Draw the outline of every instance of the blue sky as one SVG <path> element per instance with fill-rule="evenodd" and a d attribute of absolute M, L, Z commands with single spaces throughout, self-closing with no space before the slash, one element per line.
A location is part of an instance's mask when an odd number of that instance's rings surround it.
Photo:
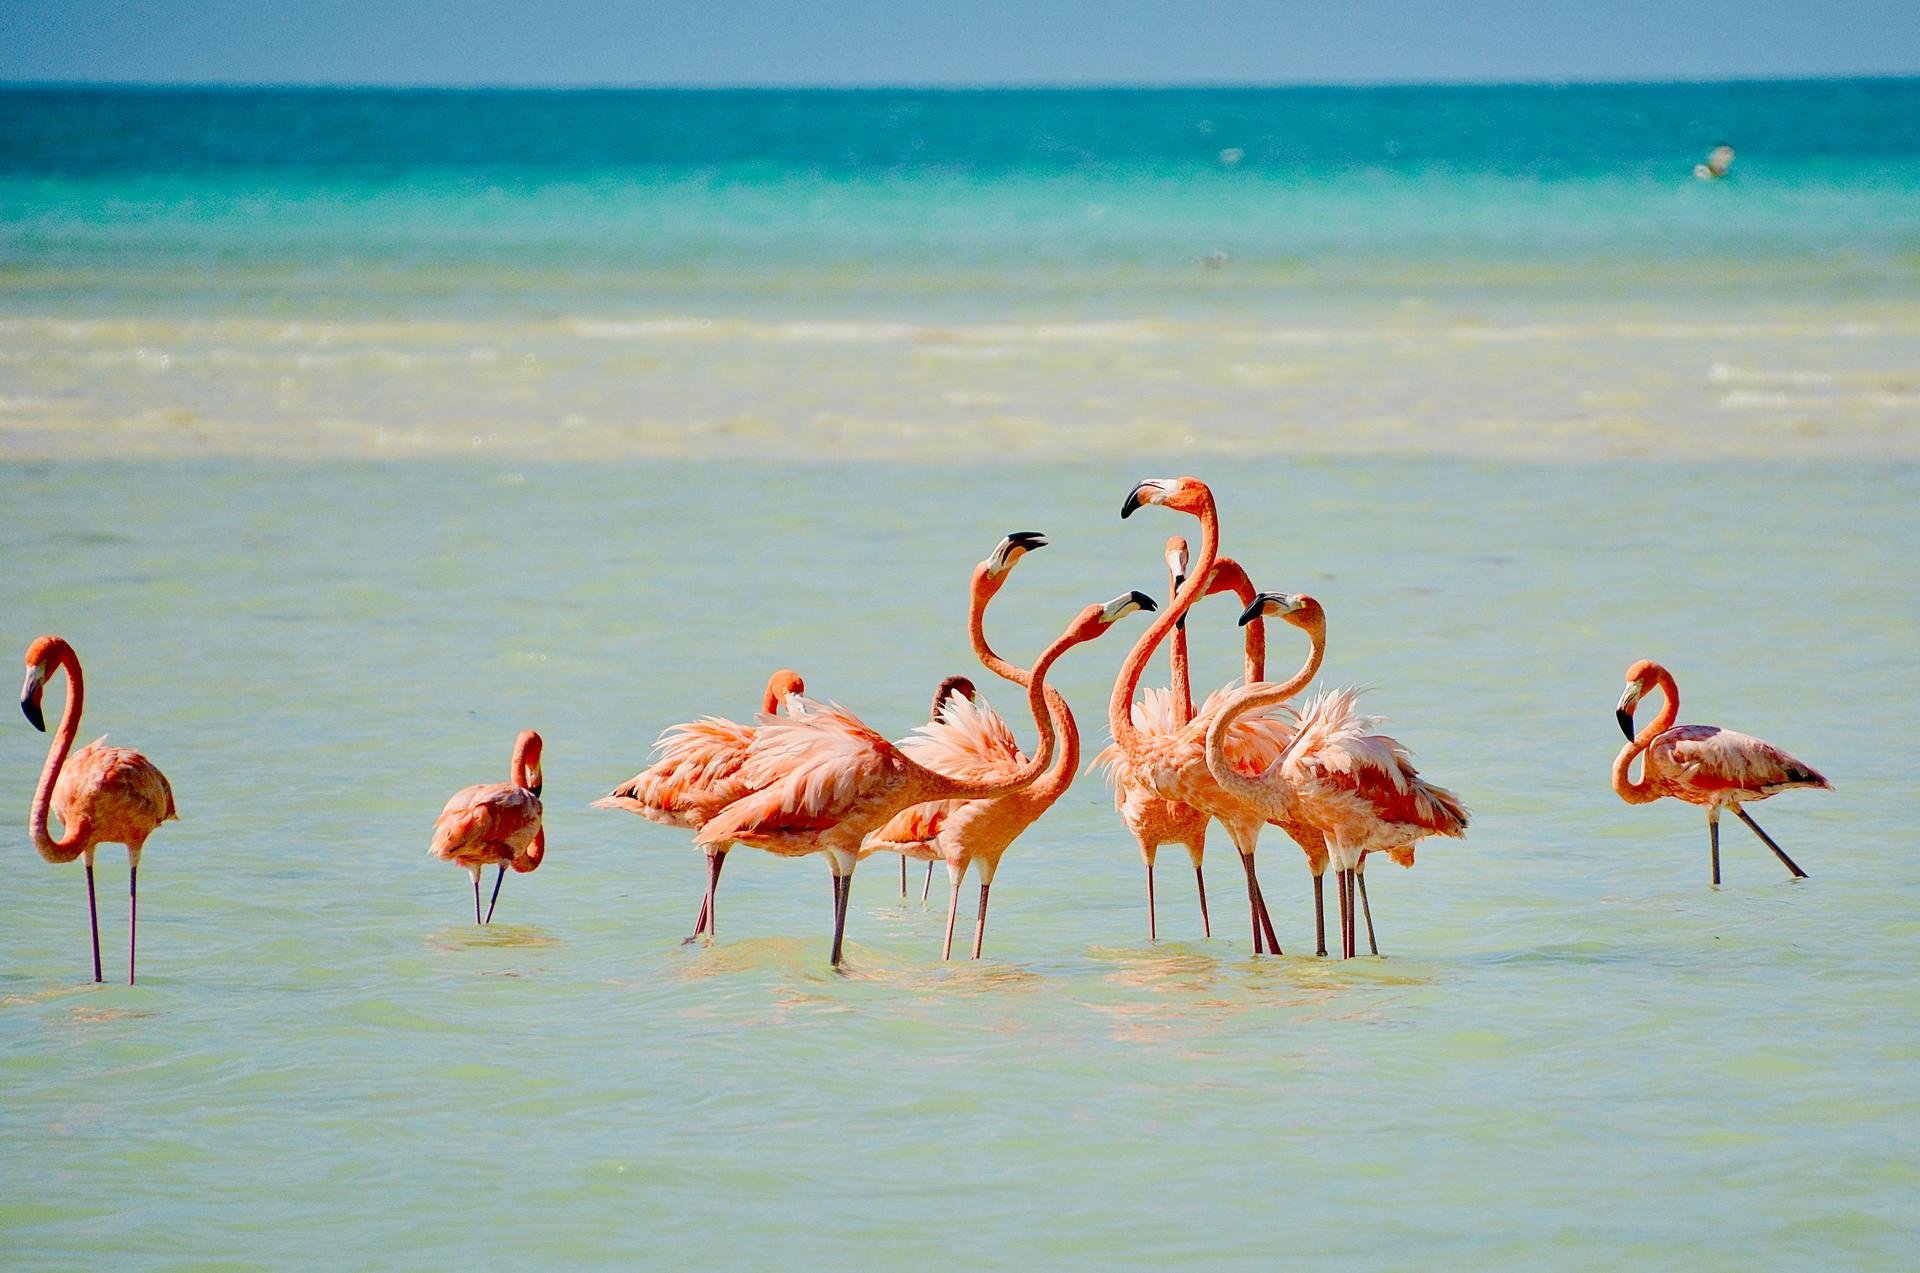
<path fill-rule="evenodd" d="M 1708 78 L 1920 74 L 1920 0 L 1831 0 L 1819 4 L 1756 0 L 1307 0 L 1139 3 L 1135 0 L 815 0 L 552 0 L 536 4 L 491 0 L 304 0 L 0 0 L 0 80 L 268 83 L 579 85 L 1278 83 Z"/>

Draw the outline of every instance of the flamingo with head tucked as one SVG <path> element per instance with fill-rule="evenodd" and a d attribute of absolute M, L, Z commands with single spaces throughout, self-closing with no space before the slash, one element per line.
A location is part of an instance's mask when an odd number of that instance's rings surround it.
<path fill-rule="evenodd" d="M 1375 732 L 1381 719 L 1354 712 L 1355 690 L 1322 692 L 1300 709 L 1297 731 L 1283 754 L 1265 774 L 1250 778 L 1229 763 L 1225 746 L 1227 732 L 1239 715 L 1284 701 L 1304 688 L 1318 669 L 1325 649 L 1325 614 L 1318 602 L 1310 596 L 1263 592 L 1242 615 L 1243 624 L 1263 615 L 1277 616 L 1308 633 L 1312 648 L 1297 676 L 1282 684 L 1250 686 L 1231 695 L 1208 724 L 1207 749 L 1209 768 L 1228 792 L 1274 819 L 1298 819 L 1322 833 L 1336 876 L 1344 959 L 1356 954 L 1356 882 L 1365 854 L 1384 851 L 1403 865 L 1411 865 L 1416 842 L 1433 834 L 1460 838 L 1468 824 L 1468 813 L 1456 795 L 1421 778 L 1400 742 Z"/>
<path fill-rule="evenodd" d="M 654 744 L 655 762 L 596 802 L 592 807 L 625 810 L 655 822 L 698 830 L 715 814 L 753 790 L 740 774 L 757 727 L 711 716 L 664 729 Z M 781 668 L 768 679 L 759 712 L 768 717 L 783 708 L 792 716 L 807 709 L 804 681 L 797 672 Z M 685 940 L 688 944 L 715 932 L 717 885 L 730 844 L 721 843 L 706 848 L 707 883 L 693 933 Z"/>
<path fill-rule="evenodd" d="M 1781 749 L 1758 738 L 1713 726 L 1675 725 L 1679 704 L 1676 682 L 1666 667 L 1643 659 L 1626 670 L 1627 685 L 1615 711 L 1617 720 L 1628 741 L 1612 767 L 1612 787 L 1625 802 L 1640 805 L 1668 796 L 1706 807 L 1710 832 L 1712 885 L 1720 885 L 1719 819 L 1722 809 L 1731 809 L 1798 879 L 1807 876 L 1742 806 L 1794 788 L 1833 789 L 1825 776 Z M 1657 687 L 1665 701 L 1655 720 L 1637 734 L 1633 727 L 1635 710 L 1642 696 Z M 1635 756 L 1644 756 L 1641 778 L 1636 782 L 1628 776 Z"/>
<path fill-rule="evenodd" d="M 129 853 L 129 984 L 134 984 L 137 949 L 137 870 L 146 839 L 164 822 L 178 818 L 168 779 L 143 755 L 132 749 L 106 746 L 104 737 L 73 751 L 84 702 L 84 678 L 76 653 L 64 638 L 48 635 L 37 638 L 25 651 L 26 675 L 21 697 L 22 713 L 37 730 L 46 731 L 41 696 L 55 671 L 66 671 L 69 693 L 30 810 L 29 831 L 33 844 L 46 862 L 63 863 L 84 858 L 95 982 L 103 981 L 93 867 L 96 849 L 102 843 L 122 843 Z M 60 817 L 64 834 L 56 841 L 47 829 L 50 812 Z"/>
<path fill-rule="evenodd" d="M 455 862 L 467 870 L 472 879 L 475 923 L 490 923 L 507 867 L 518 873 L 531 873 L 542 864 L 546 845 L 540 796 L 543 784 L 541 735 L 528 729 L 517 736 L 511 758 L 509 782 L 472 785 L 451 797 L 436 821 L 430 852 L 440 860 Z M 484 920 L 480 911 L 480 875 L 487 864 L 499 866 Z"/>
<path fill-rule="evenodd" d="M 918 763 L 847 710 L 832 704 L 818 707 L 795 719 L 764 722 L 749 750 L 744 776 L 759 790 L 722 810 L 699 831 L 696 843 L 742 842 L 782 856 L 825 855 L 833 878 L 834 928 L 831 963 L 840 964 L 851 878 L 866 838 L 904 808 L 936 800 L 995 798 L 1025 789 L 1045 774 L 1056 740 L 1045 694 L 1045 673 L 1066 650 L 1104 635 L 1119 618 L 1137 609 L 1153 610 L 1152 599 L 1136 592 L 1084 609 L 1035 663 L 1028 691 L 1029 708 L 1041 736 L 1037 754 L 1015 772 L 982 777 L 939 773 Z"/>

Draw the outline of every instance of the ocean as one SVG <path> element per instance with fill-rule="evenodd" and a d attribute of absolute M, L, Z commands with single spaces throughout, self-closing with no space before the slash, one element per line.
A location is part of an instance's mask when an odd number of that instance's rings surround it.
<path fill-rule="evenodd" d="M 3 89 L 0 102 L 0 648 L 64 634 L 89 672 L 83 735 L 140 747 L 171 777 L 180 808 L 142 860 L 140 985 L 125 985 L 124 855 L 99 858 L 105 986 L 90 984 L 81 872 L 40 862 L 21 831 L 47 740 L 18 719 L 0 730 L 7 894 L 0 906 L 0 1264 L 145 1268 L 660 1264 L 1490 1267 L 1909 1267 L 1920 1254 L 1920 1017 L 1910 744 L 1920 692 L 1920 80 L 1821 83 L 1259 90 L 684 92 Z M 1475 815 L 1465 841 L 1428 841 L 1414 869 L 1369 871 L 1383 958 L 1317 960 L 1299 851 L 1270 832 L 1257 861 L 1286 956 L 1253 957 L 1227 837 L 1210 836 L 1211 941 L 1177 851 L 1161 858 L 1158 944 L 1148 943 L 1141 863 L 1098 778 L 1082 778 L 1000 867 L 982 962 L 939 962 L 944 890 L 903 903 L 890 859 L 857 873 L 844 974 L 829 972 L 830 890 L 819 863 L 733 855 L 715 945 L 686 947 L 705 872 L 685 833 L 586 806 L 641 766 L 659 729 L 704 713 L 743 717 L 776 666 L 901 738 L 943 675 L 969 672 L 1029 741 L 1020 695 L 976 669 L 963 633 L 967 573 L 1011 529 L 1046 532 L 988 616 L 996 645 L 1024 663 L 1082 606 L 1134 587 L 1164 596 L 1163 539 L 1195 524 L 1159 508 L 1115 516 L 1135 479 L 1188 472 L 1215 488 L 1227 551 L 1265 588 L 1312 592 L 1330 615 L 1325 684 L 1350 684 Z M 1608 789 L 1622 671 L 1647 656 L 1675 670 L 1684 719 L 1758 733 L 1826 772 L 1836 791 L 1787 793 L 1752 812 L 1812 876 L 1795 883 L 1737 821 L 1723 825 L 1724 887 L 1709 888 L 1705 818 L 1690 806 L 1626 807 Z M 545 734 L 548 861 L 504 890 L 491 927 L 471 924 L 466 876 L 426 854 L 434 814 L 456 788 L 499 778 L 517 729 Z M 1059 665 L 1090 754 L 1133 626 Z M 1238 672 L 1236 607 L 1211 601 L 1191 621 L 1200 690 Z M 1726 180 L 1691 175 L 1718 141 L 1739 152 Z M 1280 628 L 1270 666 L 1288 672 L 1303 652 Z"/>

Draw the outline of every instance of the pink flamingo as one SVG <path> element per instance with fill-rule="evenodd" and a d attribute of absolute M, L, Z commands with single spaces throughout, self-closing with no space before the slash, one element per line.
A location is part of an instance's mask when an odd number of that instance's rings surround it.
<path fill-rule="evenodd" d="M 1642 804 L 1667 796 L 1706 807 L 1709 822 L 1712 884 L 1720 885 L 1719 816 L 1728 807 L 1766 844 L 1796 879 L 1806 874 L 1741 806 L 1794 788 L 1832 789 L 1830 782 L 1817 771 L 1777 747 L 1758 738 L 1708 725 L 1675 726 L 1679 702 L 1676 682 L 1666 667 L 1643 659 L 1626 670 L 1626 686 L 1615 716 L 1628 741 L 1611 768 L 1613 789 L 1628 804 Z M 1655 686 L 1663 693 L 1663 706 L 1656 719 L 1636 736 L 1633 726 L 1635 708 L 1642 697 Z M 1635 756 L 1644 756 L 1640 781 L 1629 780 L 1628 771 Z"/>
<path fill-rule="evenodd" d="M 1109 725 L 1113 740 L 1133 774 L 1161 797 L 1193 806 L 1222 823 L 1240 854 L 1247 884 L 1255 953 L 1282 953 L 1262 896 L 1253 861 L 1264 816 L 1227 793 L 1207 768 L 1205 750 L 1206 709 L 1179 733 L 1163 734 L 1140 730 L 1133 722 L 1131 705 L 1146 663 L 1159 643 L 1210 586 L 1219 548 L 1218 514 L 1213 495 L 1203 481 L 1190 477 L 1145 480 L 1134 486 L 1122 508 L 1123 519 L 1146 505 L 1159 505 L 1197 517 L 1203 529 L 1199 559 L 1167 610 L 1143 633 L 1123 663 L 1109 702 Z"/>
<path fill-rule="evenodd" d="M 1356 955 L 1355 886 L 1365 854 L 1384 851 L 1403 865 L 1411 865 L 1416 842 L 1431 835 L 1462 837 L 1469 817 L 1456 795 L 1420 778 L 1404 747 L 1394 739 L 1372 732 L 1382 721 L 1354 713 L 1355 690 L 1322 692 L 1300 709 L 1298 730 L 1282 756 L 1262 775 L 1250 778 L 1231 765 L 1226 746 L 1227 732 L 1239 715 L 1283 702 L 1304 688 L 1321 665 L 1325 643 L 1325 613 L 1313 597 L 1263 592 L 1242 616 L 1243 624 L 1263 615 L 1277 616 L 1308 633 L 1312 645 L 1306 663 L 1292 679 L 1280 684 L 1250 686 L 1231 695 L 1212 719 L 1207 734 L 1207 760 L 1216 780 L 1240 801 L 1263 810 L 1270 819 L 1298 819 L 1322 832 L 1336 875 L 1340 903 L 1343 959 Z M 1368 908 L 1370 944 L 1377 955 Z"/>
<path fill-rule="evenodd" d="M 544 779 L 541 764 L 542 738 L 529 729 L 518 734 L 511 757 L 509 782 L 472 785 L 451 797 L 436 820 L 430 853 L 441 860 L 455 862 L 467 870 L 472 878 L 475 923 L 489 924 L 508 865 L 517 873 L 529 873 L 540 867 L 546 850 L 540 796 Z M 498 864 L 496 881 L 484 920 L 480 911 L 480 876 L 486 864 Z"/>
<path fill-rule="evenodd" d="M 904 808 L 937 800 L 993 798 L 1024 789 L 1041 777 L 1051 759 L 1055 738 L 1044 692 L 1045 671 L 1068 649 L 1102 636 L 1117 619 L 1136 609 L 1153 610 L 1152 599 L 1136 592 L 1085 609 L 1036 662 L 1028 690 L 1029 707 L 1041 737 L 1036 755 L 1016 772 L 988 777 L 943 774 L 920 765 L 845 709 L 829 704 L 790 720 L 764 721 L 751 746 L 744 773 L 759 790 L 727 807 L 701 828 L 695 842 L 704 845 L 733 841 L 752 845 L 782 856 L 826 855 L 833 880 L 834 928 L 831 963 L 840 964 L 850 884 L 865 838 Z"/>
<path fill-rule="evenodd" d="M 740 773 L 757 727 L 711 716 L 664 729 L 654 744 L 655 762 L 596 802 L 592 807 L 625 810 L 654 822 L 698 830 L 719 811 L 752 791 Z M 774 672 L 765 686 L 760 713 L 769 717 L 784 706 L 789 715 L 798 715 L 808 708 L 802 676 L 788 668 Z M 722 843 L 705 848 L 707 883 L 693 933 L 682 944 L 695 942 L 704 934 L 715 935 L 717 885 L 730 844 Z"/>
<path fill-rule="evenodd" d="M 907 861 L 925 861 L 927 869 L 923 890 L 922 904 L 926 902 L 935 865 L 940 858 L 925 838 L 915 838 L 897 843 L 881 843 L 877 832 L 863 850 L 863 858 L 871 851 L 890 851 L 900 854 L 900 872 L 901 896 L 904 903 L 908 896 Z M 969 677 L 955 675 L 944 678 L 935 690 L 928 722 L 939 723 L 950 709 L 949 699 L 958 696 L 959 703 L 972 704 L 978 693 L 977 688 Z M 937 802 L 937 807 L 945 807 L 959 802 Z"/>
<path fill-rule="evenodd" d="M 947 801 L 914 806 L 901 812 L 873 834 L 862 851 L 889 850 L 933 854 L 948 864 L 950 896 L 942 959 L 950 959 L 961 882 L 972 867 L 981 879 L 972 958 L 981 958 L 990 888 L 1000 861 L 1013 842 L 1059 800 L 1072 783 L 1079 765 L 1080 735 L 1068 703 L 1056 689 L 1047 686 L 1046 700 L 1058 750 L 1049 770 L 1025 789 L 992 799 Z M 1017 773 L 1027 762 L 1004 719 L 990 707 L 969 701 L 949 701 L 941 715 L 900 746 L 913 760 L 940 771 L 984 777 Z M 999 656 L 988 643 L 984 631 L 985 610 L 1022 556 L 1048 543 L 1038 532 L 1017 532 L 1006 537 L 975 569 L 970 582 L 969 635 L 975 654 L 987 669 L 1022 688 L 1029 688 L 1032 674 Z"/>
<path fill-rule="evenodd" d="M 101 843 L 122 843 L 129 853 L 129 984 L 134 984 L 137 949 L 137 868 L 146 839 L 165 821 L 178 819 L 168 779 L 144 756 L 132 749 L 105 746 L 104 737 L 72 752 L 84 704 L 84 677 L 76 653 L 63 638 L 46 634 L 34 640 L 25 653 L 26 675 L 20 703 L 24 716 L 39 731 L 46 732 L 41 700 L 46 683 L 57 669 L 66 671 L 69 695 L 31 806 L 29 829 L 33 844 L 46 862 L 65 863 L 84 858 L 95 983 L 103 981 L 94 876 L 95 851 Z M 59 816 L 64 832 L 57 841 L 48 830 L 49 811 Z"/>
<path fill-rule="evenodd" d="M 1169 842 L 1185 846 L 1194 869 L 1204 937 L 1211 938 L 1203 868 L 1208 816 L 1195 807 L 1163 798 L 1128 768 L 1125 753 L 1111 741 L 1093 760 L 1088 771 L 1105 767 L 1113 784 L 1116 809 L 1138 845 L 1146 871 L 1150 941 L 1157 941 L 1154 871 L 1158 849 Z M 1188 727 L 1195 715 L 1191 692 L 1186 615 L 1176 621 L 1171 644 L 1172 685 L 1168 690 L 1147 689 L 1132 707 L 1133 722 L 1140 731 L 1173 736 Z M 1285 711 L 1242 721 L 1233 736 L 1234 752 L 1242 766 L 1256 773 L 1266 767 L 1292 735 Z M 1232 590 L 1246 605 L 1256 593 L 1246 571 L 1230 558 L 1218 558 L 1205 596 Z M 1245 676 L 1248 684 L 1264 679 L 1265 646 L 1264 623 L 1257 622 L 1245 628 Z M 1172 592 L 1177 593 L 1186 576 L 1189 546 L 1183 537 L 1173 536 L 1166 545 Z M 1215 691 L 1202 711 L 1211 712 L 1224 691 Z"/>

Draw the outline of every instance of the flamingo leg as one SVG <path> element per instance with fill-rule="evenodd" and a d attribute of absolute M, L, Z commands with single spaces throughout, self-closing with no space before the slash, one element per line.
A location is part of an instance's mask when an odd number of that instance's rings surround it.
<path fill-rule="evenodd" d="M 1313 881 L 1317 947 L 1316 954 L 1323 957 L 1328 954 L 1325 936 L 1324 872 L 1312 875 Z"/>
<path fill-rule="evenodd" d="M 1345 873 L 1346 911 L 1346 921 L 1343 939 L 1343 958 L 1350 959 L 1357 957 L 1357 919 L 1355 901 L 1355 869 L 1349 868 Z"/>
<path fill-rule="evenodd" d="M 477 925 L 481 923 L 480 898 L 480 870 L 471 868 L 470 875 L 472 883 L 474 904 L 474 918 Z"/>
<path fill-rule="evenodd" d="M 901 854 L 900 859 L 900 893 L 903 903 L 908 900 L 908 871 L 906 854 Z"/>
<path fill-rule="evenodd" d="M 135 984 L 135 975 L 137 951 L 137 861 L 130 865 L 129 886 L 129 970 L 128 985 Z"/>
<path fill-rule="evenodd" d="M 990 882 L 981 882 L 975 932 L 971 958 L 977 960 L 981 957 L 990 888 Z"/>
<path fill-rule="evenodd" d="M 1808 878 L 1806 873 L 1798 866 L 1740 805 L 1736 804 L 1732 807 L 1737 816 L 1764 842 L 1796 878 Z"/>
<path fill-rule="evenodd" d="M 682 945 L 692 944 L 698 941 L 702 934 L 717 935 L 715 919 L 718 880 L 724 864 L 727 850 L 721 849 L 707 855 L 708 883 L 693 933 L 682 941 Z"/>
<path fill-rule="evenodd" d="M 1203 939 L 1210 940 L 1211 934 L 1203 870 L 1200 864 L 1195 865 L 1196 882 L 1203 928 Z"/>
<path fill-rule="evenodd" d="M 1713 887 L 1719 887 L 1721 883 L 1719 832 L 1719 806 L 1709 806 L 1711 879 Z"/>
<path fill-rule="evenodd" d="M 923 889 L 922 902 L 923 908 L 927 903 L 930 895 L 930 891 L 934 870 L 934 862 L 930 859 L 927 865 L 927 871 Z"/>
<path fill-rule="evenodd" d="M 1370 953 L 1375 956 L 1379 955 L 1364 879 L 1364 873 L 1356 870 L 1354 878 L 1358 889 L 1361 912 L 1364 918 L 1369 936 Z"/>
<path fill-rule="evenodd" d="M 1242 853 L 1241 858 L 1246 875 L 1252 928 L 1254 954 L 1265 954 L 1265 943 L 1260 921 L 1260 910 L 1258 894 L 1251 856 Z"/>
<path fill-rule="evenodd" d="M 1149 907 L 1149 937 L 1150 943 L 1157 942 L 1157 923 L 1154 878 L 1154 864 L 1150 861 L 1145 865 L 1147 894 Z"/>
<path fill-rule="evenodd" d="M 1257 877 L 1253 877 L 1253 885 L 1259 908 L 1260 923 L 1265 936 L 1268 953 L 1278 955 L 1283 953 L 1271 921 L 1270 912 L 1264 902 L 1264 895 L 1258 884 Z M 1248 861 L 1250 873 L 1252 866 L 1252 860 L 1249 855 Z"/>
<path fill-rule="evenodd" d="M 833 876 L 834 898 L 834 932 L 829 964 L 836 968 L 841 965 L 844 933 L 850 889 L 850 875 L 843 876 L 837 874 Z"/>
<path fill-rule="evenodd" d="M 958 888 L 965 870 L 956 870 L 950 865 L 950 893 L 942 957 L 943 961 L 950 961 L 951 951 L 957 915 L 958 897 Z"/>
<path fill-rule="evenodd" d="M 491 895 L 483 923 L 490 924 L 507 868 L 503 862 L 497 869 L 496 882 Z"/>
<path fill-rule="evenodd" d="M 1343 953 L 1341 958 L 1345 958 L 1345 936 L 1347 928 L 1349 900 L 1345 884 L 1345 870 L 1335 868 L 1336 898 L 1340 913 L 1339 922 L 1340 943 Z"/>
<path fill-rule="evenodd" d="M 94 971 L 94 980 L 97 984 L 103 980 L 102 974 L 93 867 L 90 861 L 85 864 Z"/>

